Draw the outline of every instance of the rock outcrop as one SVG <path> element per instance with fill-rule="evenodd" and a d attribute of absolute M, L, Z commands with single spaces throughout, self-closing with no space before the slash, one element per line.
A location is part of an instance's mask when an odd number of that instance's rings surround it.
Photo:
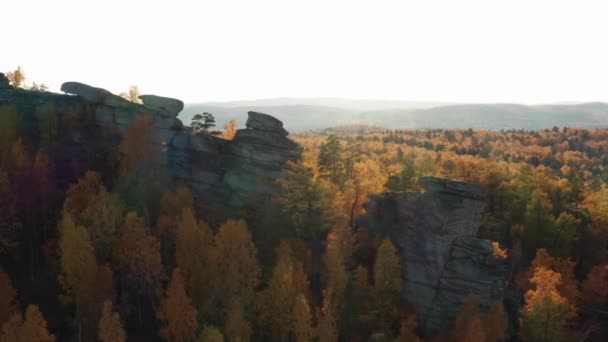
<path fill-rule="evenodd" d="M 7 77 L 2 73 L 0 73 L 0 89 L 7 89 L 10 87 L 10 83 Z"/>
<path fill-rule="evenodd" d="M 504 267 L 501 260 L 494 255 L 490 242 L 476 238 L 484 205 L 484 195 L 482 189 L 472 183 L 437 177 L 421 177 L 420 182 L 426 192 L 391 192 L 370 196 L 370 200 L 365 206 L 367 213 L 359 221 L 360 227 L 383 232 L 389 235 L 399 249 L 403 267 L 404 286 L 403 291 L 406 300 L 414 306 L 419 320 L 419 325 L 425 334 L 432 334 L 443 328 L 449 328 L 460 310 L 463 298 L 471 293 L 478 294 L 480 309 L 486 310 L 495 302 L 504 298 L 505 286 Z"/>
<path fill-rule="evenodd" d="M 51 152 L 58 167 L 68 168 L 73 159 L 77 159 L 87 169 L 98 169 L 106 165 L 110 157 L 117 154 L 117 148 L 126 131 L 136 119 L 143 117 L 151 117 L 154 126 L 159 150 L 166 154 L 164 167 L 175 182 L 189 185 L 197 198 L 208 204 L 221 203 L 228 210 L 240 210 L 249 201 L 257 201 L 269 197 L 277 191 L 276 180 L 279 176 L 286 161 L 299 158 L 298 145 L 288 138 L 281 121 L 266 114 L 250 112 L 245 129 L 238 130 L 233 140 L 226 140 L 213 135 L 197 134 L 186 128 L 176 116 L 183 108 L 183 101 L 152 95 L 141 95 L 142 104 L 134 103 L 103 89 L 76 82 L 67 82 L 62 85 L 61 90 L 71 95 L 66 95 L 12 88 L 2 88 L 2 77 L 0 77 L 0 106 L 14 106 L 19 114 L 25 116 L 36 125 L 42 121 L 45 114 L 51 108 L 58 115 L 60 138 L 56 146 Z M 68 173 L 59 170 L 59 174 Z"/>

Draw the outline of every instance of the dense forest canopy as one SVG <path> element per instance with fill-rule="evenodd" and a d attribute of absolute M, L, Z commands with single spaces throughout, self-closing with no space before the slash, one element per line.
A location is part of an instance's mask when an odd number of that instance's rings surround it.
<path fill-rule="evenodd" d="M 277 183 L 279 191 L 256 207 L 244 206 L 239 212 L 221 210 L 222 203 L 204 203 L 187 184 L 173 183 L 165 170 L 158 167 L 167 156 L 155 141 L 154 117 L 139 117 L 126 129 L 116 151 L 103 164 L 85 165 L 59 158 L 58 143 L 64 134 L 57 128 L 72 118 L 47 105 L 40 114 L 40 124 L 33 125 L 31 115 L 10 105 L 0 105 L 0 341 L 100 340 L 235 341 L 441 340 L 496 341 L 519 339 L 530 341 L 603 340 L 607 339 L 608 248 L 608 130 L 559 127 L 540 130 L 390 130 L 373 127 L 334 128 L 291 135 L 300 146 L 300 158 L 287 162 Z M 418 178 L 432 175 L 458 179 L 481 185 L 485 193 L 485 209 L 478 237 L 492 241 L 494 257 L 504 262 L 510 297 L 482 309 L 475 293 L 463 294 L 459 314 L 449 326 L 428 336 L 419 328 L 415 308 L 403 298 L 403 264 L 397 246 L 388 235 L 359 228 L 358 219 L 365 214 L 369 195 L 391 191 L 421 191 Z M 234 121 L 216 134 L 227 140 L 239 135 Z M 208 134 L 209 126 L 202 126 L 191 134 Z"/>

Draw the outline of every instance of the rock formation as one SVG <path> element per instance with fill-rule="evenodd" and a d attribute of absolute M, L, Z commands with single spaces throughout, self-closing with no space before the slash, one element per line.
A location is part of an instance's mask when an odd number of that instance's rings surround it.
<path fill-rule="evenodd" d="M 478 294 L 480 309 L 487 310 L 494 302 L 503 298 L 505 289 L 503 263 L 494 254 L 489 241 L 476 238 L 484 205 L 484 193 L 478 186 L 467 182 L 435 177 L 421 177 L 420 185 L 427 190 L 423 192 L 391 192 L 370 196 L 370 200 L 365 206 L 367 212 L 359 221 L 360 227 L 388 234 L 399 249 L 403 267 L 404 286 L 403 293 L 406 300 L 414 306 L 419 320 L 419 325 L 425 334 L 432 334 L 443 328 L 449 328 L 460 309 L 463 298 L 471 293 Z"/>
<path fill-rule="evenodd" d="M 62 85 L 61 90 L 72 95 L 17 89 L 4 85 L 5 78 L 0 77 L 0 106 L 15 106 L 23 121 L 30 121 L 36 128 L 49 107 L 58 114 L 60 139 L 51 153 L 60 174 L 64 174 L 72 159 L 76 159 L 88 169 L 98 169 L 104 166 L 112 155 L 116 155 L 118 146 L 125 132 L 136 119 L 147 116 L 152 118 L 157 137 L 158 148 L 166 153 L 166 168 L 175 182 L 189 185 L 197 197 L 207 204 L 219 203 L 238 211 L 249 200 L 255 201 L 268 197 L 277 191 L 276 180 L 279 176 L 286 161 L 299 158 L 298 145 L 288 138 L 282 122 L 269 115 L 251 112 L 245 129 L 238 130 L 233 141 L 205 134 L 193 134 L 176 116 L 183 108 L 183 101 L 152 95 L 141 95 L 142 104 L 134 103 L 103 89 L 76 82 L 67 82 Z"/>

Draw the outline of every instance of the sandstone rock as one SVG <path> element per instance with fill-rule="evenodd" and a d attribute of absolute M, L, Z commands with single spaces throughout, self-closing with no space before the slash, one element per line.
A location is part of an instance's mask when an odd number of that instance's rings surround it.
<path fill-rule="evenodd" d="M 279 120 L 269 115 L 252 111 L 248 112 L 248 119 L 246 123 L 246 127 L 255 130 L 279 134 L 287 137 L 288 133 L 283 127 L 283 123 Z"/>
<path fill-rule="evenodd" d="M 184 104 L 181 100 L 153 95 L 142 95 L 138 97 L 140 98 L 145 106 L 155 109 L 159 111 L 163 114 L 170 117 L 175 117 L 184 109 Z"/>
<path fill-rule="evenodd" d="M 7 77 L 2 73 L 0 73 L 0 89 L 5 89 L 10 88 L 10 83 Z"/>
<path fill-rule="evenodd" d="M 421 329 L 425 334 L 430 335 L 441 329 L 450 327 L 454 318 L 460 310 L 462 299 L 471 292 L 480 296 L 479 304 L 481 309 L 487 309 L 497 300 L 502 299 L 505 291 L 504 268 L 501 261 L 494 256 L 489 241 L 477 239 L 476 236 L 484 206 L 483 193 L 479 187 L 470 183 L 449 179 L 434 177 L 422 177 L 420 183 L 427 188 L 424 193 L 408 192 L 391 192 L 370 196 L 370 200 L 365 206 L 367 212 L 358 222 L 360 227 L 383 232 L 389 235 L 399 249 L 403 267 L 404 287 L 403 292 L 405 299 L 415 307 Z"/>
<path fill-rule="evenodd" d="M 46 105 L 53 104 L 62 125 L 71 122 L 70 126 L 60 127 L 61 137 L 56 150 L 61 151 L 61 156 L 53 160 L 60 170 L 68 170 L 74 160 L 93 169 L 105 165 L 111 156 L 116 154 L 119 145 L 130 125 L 140 117 L 152 115 L 159 149 L 165 154 L 163 166 L 174 181 L 191 186 L 196 197 L 209 205 L 216 204 L 223 206 L 227 214 L 237 212 L 250 203 L 252 198 L 267 198 L 278 190 L 276 180 L 280 175 L 286 161 L 300 158 L 297 144 L 290 140 L 280 121 L 266 114 L 249 113 L 248 128 L 239 130 L 232 141 L 205 134 L 194 134 L 183 128 L 182 122 L 175 117 L 168 116 L 169 111 L 174 116 L 183 104 L 178 100 L 146 95 L 141 97 L 145 104 L 132 103 L 103 89 L 76 82 L 67 82 L 62 85 L 62 90 L 75 96 L 11 89 L 0 89 L 0 103 L 15 105 L 20 113 L 42 113 Z M 77 114 L 77 121 L 73 122 L 73 114 Z M 70 115 L 70 120 L 64 120 L 64 116 Z M 37 119 L 42 120 L 40 114 Z"/>

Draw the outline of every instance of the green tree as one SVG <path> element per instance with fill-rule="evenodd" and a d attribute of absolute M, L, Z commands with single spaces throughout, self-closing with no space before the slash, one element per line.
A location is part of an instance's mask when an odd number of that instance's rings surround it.
<path fill-rule="evenodd" d="M 527 205 L 525 215 L 524 248 L 528 255 L 533 255 L 537 249 L 546 247 L 551 245 L 554 231 L 555 221 L 552 215 L 552 205 L 547 194 L 540 189 L 533 190 L 530 200 Z"/>
<path fill-rule="evenodd" d="M 396 317 L 396 305 L 399 301 L 399 295 L 402 288 L 401 265 L 397 249 L 389 239 L 385 238 L 378 248 L 374 265 L 374 286 L 373 290 L 377 308 L 377 312 L 379 316 L 381 328 L 386 329 Z"/>
<path fill-rule="evenodd" d="M 327 231 L 337 222 L 336 216 L 332 211 L 332 204 L 334 196 L 330 189 L 315 177 L 313 169 L 302 162 L 296 163 L 289 161 L 283 175 L 277 182 L 280 186 L 281 190 L 277 199 L 281 209 L 289 220 L 297 235 L 307 240 L 310 246 L 312 254 L 312 287 L 314 292 L 319 293 L 319 285 L 322 242 Z"/>
<path fill-rule="evenodd" d="M 196 114 L 192 117 L 191 126 L 195 133 L 209 133 L 209 130 L 213 127 L 215 127 L 215 119 L 212 113 L 205 112 L 201 114 Z"/>
<path fill-rule="evenodd" d="M 343 184 L 344 168 L 342 157 L 342 147 L 339 139 L 337 135 L 331 134 L 320 147 L 318 159 L 318 165 L 322 175 L 334 184 L 340 186 Z"/>

